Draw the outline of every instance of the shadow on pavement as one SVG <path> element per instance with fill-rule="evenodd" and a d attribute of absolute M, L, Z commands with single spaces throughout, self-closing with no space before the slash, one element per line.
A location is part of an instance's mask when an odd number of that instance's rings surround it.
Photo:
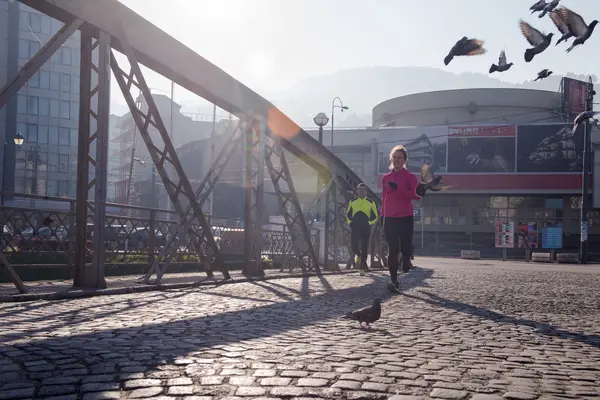
<path fill-rule="evenodd" d="M 460 312 L 504 324 L 512 324 L 534 328 L 536 333 L 540 335 L 558 337 L 575 341 L 594 346 L 595 347 L 600 347 L 600 335 L 577 333 L 571 332 L 556 326 L 527 319 L 511 317 L 482 307 L 475 306 L 462 302 L 447 299 L 425 291 L 419 292 L 429 298 L 404 293 L 401 295 L 436 306 L 447 308 Z"/>
<path fill-rule="evenodd" d="M 45 326 L 35 332 L 20 328 L 1 334 L 0 357 L 18 352 L 21 358 L 31 358 L 57 359 L 66 357 L 75 358 L 81 362 L 94 359 L 96 363 L 122 361 L 134 358 L 143 352 L 149 359 L 143 362 L 148 366 L 155 366 L 187 355 L 192 352 L 218 345 L 230 345 L 238 342 L 268 337 L 337 318 L 352 310 L 369 305 L 375 297 L 387 298 L 391 297 L 386 288 L 389 278 L 382 274 L 372 274 L 364 278 L 368 283 L 361 286 L 329 291 L 309 298 L 268 304 L 212 315 L 205 315 L 188 318 L 181 312 L 173 315 L 157 312 L 155 318 L 149 316 L 147 321 L 136 319 L 130 321 L 125 318 L 119 320 L 120 326 L 109 327 L 99 318 L 110 313 L 81 312 L 60 318 L 60 325 L 83 333 L 72 335 L 56 335 L 59 326 Z M 424 281 L 433 275 L 433 270 L 420 269 L 403 276 L 403 291 L 422 285 Z M 175 300 L 185 303 L 202 304 L 201 298 L 215 293 L 187 291 L 182 294 L 196 297 Z M 13 346 L 5 343 L 12 340 L 20 341 Z M 75 326 L 80 322 L 88 322 L 92 325 Z M 263 281 L 260 286 L 270 285 L 268 281 Z M 385 334 L 382 330 L 372 329 L 372 331 Z M 100 310 L 111 306 L 105 304 Z M 24 341 L 24 335 L 31 338 Z M 51 314 L 46 318 L 55 318 Z M 142 302 L 147 305 L 153 302 Z M 152 322 L 156 318 L 159 322 Z M 323 328 L 330 329 L 330 325 Z"/>

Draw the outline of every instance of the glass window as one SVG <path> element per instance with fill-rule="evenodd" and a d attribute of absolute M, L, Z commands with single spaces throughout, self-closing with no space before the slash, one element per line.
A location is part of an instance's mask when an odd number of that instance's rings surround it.
<path fill-rule="evenodd" d="M 51 22 L 51 33 L 54 34 L 59 31 L 61 27 L 62 29 L 63 23 L 55 19 L 52 19 Z"/>
<path fill-rule="evenodd" d="M 18 49 L 19 58 L 28 59 L 29 59 L 29 41 L 25 39 L 19 39 L 19 51 Z"/>
<path fill-rule="evenodd" d="M 54 91 L 59 91 L 60 89 L 60 74 L 56 72 L 51 72 L 50 79 L 50 89 Z"/>
<path fill-rule="evenodd" d="M 19 94 L 17 97 L 17 112 L 20 114 L 26 114 L 27 112 L 27 97 L 24 95 Z"/>
<path fill-rule="evenodd" d="M 68 101 L 61 101 L 60 108 L 60 117 L 64 119 L 69 119 L 70 117 L 70 102 Z"/>
<path fill-rule="evenodd" d="M 58 51 L 52 54 L 51 59 L 51 63 L 54 64 L 60 64 L 61 62 L 61 52 L 59 49 Z"/>
<path fill-rule="evenodd" d="M 39 105 L 39 101 L 38 97 L 34 96 L 28 96 L 27 98 L 27 102 L 28 114 L 31 115 L 38 115 L 39 111 L 38 107 Z"/>
<path fill-rule="evenodd" d="M 40 43 L 37 41 L 30 41 L 29 44 L 29 58 L 33 58 L 39 50 L 40 48 Z"/>
<path fill-rule="evenodd" d="M 40 88 L 45 89 L 49 89 L 50 87 L 50 75 L 49 71 L 41 70 L 39 72 L 39 84 Z"/>
<path fill-rule="evenodd" d="M 41 33 L 50 35 L 49 34 L 51 33 L 51 18 L 45 15 L 41 15 Z"/>
<path fill-rule="evenodd" d="M 49 127 L 46 125 L 39 125 L 38 130 L 38 142 L 41 144 L 47 144 L 48 142 L 48 131 Z"/>
<path fill-rule="evenodd" d="M 24 11 L 20 11 L 19 14 L 19 26 L 21 30 L 28 31 L 29 29 L 29 19 L 28 12 Z"/>
<path fill-rule="evenodd" d="M 71 89 L 73 93 L 79 93 L 79 84 L 80 86 L 79 76 L 75 75 L 70 75 L 71 81 Z"/>
<path fill-rule="evenodd" d="M 56 172 L 58 168 L 58 154 L 57 154 L 52 153 L 48 155 L 48 170 L 54 172 Z"/>
<path fill-rule="evenodd" d="M 52 126 L 50 126 L 49 129 L 49 144 L 54 145 L 58 145 L 58 135 L 59 137 L 58 131 L 58 127 Z"/>
<path fill-rule="evenodd" d="M 61 90 L 64 92 L 71 92 L 71 79 L 69 74 L 64 73 L 62 74 L 61 75 Z"/>
<path fill-rule="evenodd" d="M 59 139 L 59 143 L 61 146 L 64 145 L 69 145 L 70 132 L 69 128 L 62 127 L 60 128 Z"/>
<path fill-rule="evenodd" d="M 48 180 L 47 183 L 47 195 L 49 196 L 53 196 L 57 197 L 58 195 L 58 181 L 56 180 Z"/>
<path fill-rule="evenodd" d="M 72 64 L 71 55 L 71 48 L 64 46 L 61 49 L 61 61 L 63 65 L 70 65 Z"/>
<path fill-rule="evenodd" d="M 79 116 L 79 103 L 77 102 L 71 102 L 70 105 L 71 109 L 70 114 L 71 112 L 71 119 L 77 121 Z"/>
<path fill-rule="evenodd" d="M 26 137 L 27 133 L 27 125 L 24 123 L 17 123 L 17 131 L 19 134 L 20 132 L 22 136 Z"/>
<path fill-rule="evenodd" d="M 69 166 L 69 157 L 68 155 L 60 154 L 58 159 L 59 161 L 59 163 L 58 167 L 59 172 L 68 172 Z"/>
<path fill-rule="evenodd" d="M 70 130 L 70 140 L 71 146 L 77 146 L 78 140 L 78 129 L 73 128 L 71 129 Z"/>
<path fill-rule="evenodd" d="M 56 118 L 60 117 L 59 116 L 59 101 L 54 99 L 50 99 L 50 116 Z"/>
<path fill-rule="evenodd" d="M 59 154 L 69 154 L 70 147 L 66 145 L 60 145 L 59 148 Z"/>
<path fill-rule="evenodd" d="M 32 31 L 36 33 L 41 33 L 42 28 L 41 27 L 41 14 L 29 13 L 29 26 L 31 30 Z"/>
<path fill-rule="evenodd" d="M 40 84 L 40 79 L 39 74 L 37 71 L 30 79 L 27 84 L 31 87 L 38 88 Z"/>
<path fill-rule="evenodd" d="M 32 143 L 37 143 L 38 139 L 38 126 L 34 124 L 27 124 L 27 142 Z"/>
<path fill-rule="evenodd" d="M 50 115 L 50 99 L 46 98 L 39 98 L 39 114 L 40 116 L 49 117 Z"/>
<path fill-rule="evenodd" d="M 69 197 L 69 181 L 61 180 L 59 181 L 58 182 L 58 196 L 61 197 Z"/>

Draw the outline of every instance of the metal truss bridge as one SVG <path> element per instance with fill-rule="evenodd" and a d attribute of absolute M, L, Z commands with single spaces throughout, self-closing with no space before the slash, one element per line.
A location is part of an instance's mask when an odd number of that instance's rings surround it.
<path fill-rule="evenodd" d="M 341 261 L 337 252 L 341 241 L 347 240 L 347 228 L 344 222 L 345 206 L 360 179 L 350 168 L 268 101 L 116 0 L 19 0 L 24 4 L 63 22 L 63 26 L 13 78 L 0 91 L 0 107 L 7 105 L 19 90 L 77 29 L 81 32 L 80 95 L 77 183 L 77 195 L 74 208 L 74 242 L 70 257 L 74 270 L 73 287 L 101 289 L 106 287 L 104 269 L 107 214 L 106 210 L 110 83 L 112 73 L 128 105 L 136 125 L 179 219 L 176 229 L 151 265 L 143 280 L 147 284 L 159 284 L 182 242 L 189 243 L 202 263 L 208 279 L 223 281 L 231 279 L 206 216 L 202 211 L 202 204 L 207 200 L 227 162 L 239 146 L 245 146 L 245 201 L 243 246 L 245 275 L 260 276 L 264 273 L 261 267 L 263 179 L 265 163 L 273 185 L 291 238 L 294 260 L 304 272 L 320 273 L 321 268 L 337 269 Z M 198 187 L 193 187 L 183 169 L 141 70 L 142 65 L 169 79 L 237 117 L 240 121 L 235 129 L 227 133 L 229 140 Z M 315 207 L 323 207 L 325 218 L 325 257 L 321 264 L 306 218 L 301 209 L 286 160 L 286 151 L 311 166 L 319 177 L 320 192 Z M 19 292 L 26 293 L 27 289 L 3 253 L 0 258 L 0 268 L 6 268 Z M 117 62 L 115 51 L 124 54 L 128 61 L 127 70 Z M 139 90 L 148 109 L 142 110 L 133 94 Z M 85 245 L 90 225 L 94 233 L 91 246 Z M 160 138 L 151 137 L 148 130 L 151 125 L 160 133 Z M 369 189 L 371 197 L 380 202 L 379 198 Z M 381 257 L 373 252 L 372 259 Z M 217 270 L 223 277 L 214 276 Z M 7 139 L 7 146 L 15 145 Z"/>

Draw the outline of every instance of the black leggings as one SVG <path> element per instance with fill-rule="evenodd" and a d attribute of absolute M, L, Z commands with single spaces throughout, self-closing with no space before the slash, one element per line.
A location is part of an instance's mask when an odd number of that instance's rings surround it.
<path fill-rule="evenodd" d="M 384 220 L 384 235 L 389 247 L 388 264 L 390 275 L 392 281 L 397 281 L 398 261 L 398 254 L 400 250 L 403 255 L 403 259 L 402 268 L 404 273 L 409 272 L 411 265 L 410 256 L 412 253 L 412 243 L 414 224 L 413 216 L 405 217 L 386 217 Z"/>

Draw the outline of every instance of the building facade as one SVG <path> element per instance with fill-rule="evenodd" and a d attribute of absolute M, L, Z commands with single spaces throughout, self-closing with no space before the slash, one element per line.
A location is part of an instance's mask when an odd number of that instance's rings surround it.
<path fill-rule="evenodd" d="M 55 54 L 39 70 L 0 113 L 0 130 L 3 139 L 2 190 L 61 197 L 75 197 L 76 189 L 77 145 L 78 134 L 80 41 L 79 32 L 75 32 Z M 61 28 L 63 24 L 18 2 L 0 1 L 0 16 L 3 44 L 0 48 L 0 84 L 4 84 L 15 75 L 22 66 Z M 19 147 L 14 146 L 14 137 L 18 131 L 25 139 L 25 143 Z"/>

